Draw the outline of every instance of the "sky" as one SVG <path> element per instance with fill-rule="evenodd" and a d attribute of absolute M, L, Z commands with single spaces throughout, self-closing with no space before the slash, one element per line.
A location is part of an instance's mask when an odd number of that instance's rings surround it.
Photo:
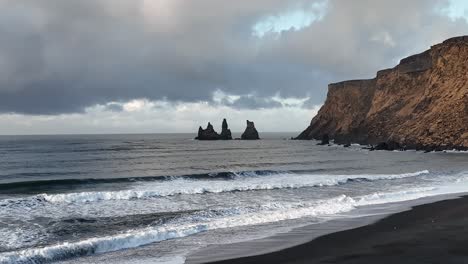
<path fill-rule="evenodd" d="M 193 132 L 210 120 L 219 131 L 222 118 L 227 118 L 232 131 L 242 131 L 245 127 L 245 119 L 254 120 L 259 131 L 302 131 L 325 101 L 328 83 L 350 79 L 373 78 L 378 70 L 395 66 L 404 57 L 421 52 L 450 37 L 468 34 L 468 0 L 352 0 L 236 0 L 87 0 L 73 1 L 53 0 L 0 0 L 0 134 L 156 133 Z"/>

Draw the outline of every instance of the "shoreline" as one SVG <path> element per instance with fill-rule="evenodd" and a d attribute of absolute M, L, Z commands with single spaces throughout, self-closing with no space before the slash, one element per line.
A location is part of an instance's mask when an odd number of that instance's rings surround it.
<path fill-rule="evenodd" d="M 451 145 L 444 146 L 432 145 L 419 145 L 413 144 L 407 145 L 393 141 L 381 142 L 373 144 L 369 142 L 365 142 L 357 143 L 359 142 L 341 140 L 337 141 L 336 139 L 330 139 L 330 143 L 319 143 L 322 141 L 319 139 L 306 139 L 294 138 L 291 140 L 302 141 L 313 141 L 317 142 L 317 145 L 328 146 L 342 146 L 346 148 L 353 146 L 358 146 L 362 149 L 373 151 L 395 151 L 399 152 L 412 151 L 425 152 L 423 153 L 438 152 L 445 153 L 468 152 L 468 147 L 463 146 Z"/>
<path fill-rule="evenodd" d="M 210 246 L 188 256 L 186 263 L 213 263 L 220 264 L 255 263 L 402 263 L 466 263 L 468 259 L 468 232 L 462 232 L 468 229 L 468 195 L 464 194 L 445 195 L 420 199 L 404 204 L 397 203 L 397 207 L 389 208 L 376 207 L 367 211 L 372 215 L 365 216 L 367 210 L 361 210 L 362 217 L 333 220 L 318 226 L 314 225 L 304 227 L 287 234 L 281 234 L 272 238 L 227 245 Z M 265 246 L 271 246 L 268 250 Z"/>

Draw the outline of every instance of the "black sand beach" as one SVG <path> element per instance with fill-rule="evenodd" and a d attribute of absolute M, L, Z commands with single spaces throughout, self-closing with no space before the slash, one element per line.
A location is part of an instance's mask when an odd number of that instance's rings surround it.
<path fill-rule="evenodd" d="M 355 263 L 468 263 L 468 196 L 458 199 L 448 200 L 417 206 L 411 210 L 395 214 L 370 225 L 350 230 L 335 233 L 323 236 L 302 245 L 264 255 L 214 262 L 219 264 L 256 263 L 344 263 L 348 264 Z"/>

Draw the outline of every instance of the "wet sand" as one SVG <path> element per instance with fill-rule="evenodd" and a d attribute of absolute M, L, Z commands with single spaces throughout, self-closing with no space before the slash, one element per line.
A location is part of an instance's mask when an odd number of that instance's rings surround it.
<path fill-rule="evenodd" d="M 392 215 L 372 224 L 349 230 L 325 235 L 303 244 L 263 255 L 238 258 L 216 262 L 220 264 L 277 263 L 344 263 L 348 264 L 363 263 L 459 263 L 468 263 L 468 197 L 441 201 L 417 206 L 410 210 Z"/>

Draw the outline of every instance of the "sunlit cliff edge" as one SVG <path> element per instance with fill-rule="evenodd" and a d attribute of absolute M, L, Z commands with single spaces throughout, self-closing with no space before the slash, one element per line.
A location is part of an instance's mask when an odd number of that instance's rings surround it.
<path fill-rule="evenodd" d="M 374 79 L 362 80 L 353 80 L 330 84 L 325 104 L 311 122 L 309 127 L 299 135 L 296 139 L 320 139 L 326 134 L 337 143 L 344 144 L 354 143 L 367 144 L 376 144 L 384 142 L 395 142 L 405 148 L 430 150 L 439 149 L 468 149 L 468 35 L 449 39 L 440 44 L 435 45 L 425 52 L 402 59 L 395 68 L 379 71 Z"/>

